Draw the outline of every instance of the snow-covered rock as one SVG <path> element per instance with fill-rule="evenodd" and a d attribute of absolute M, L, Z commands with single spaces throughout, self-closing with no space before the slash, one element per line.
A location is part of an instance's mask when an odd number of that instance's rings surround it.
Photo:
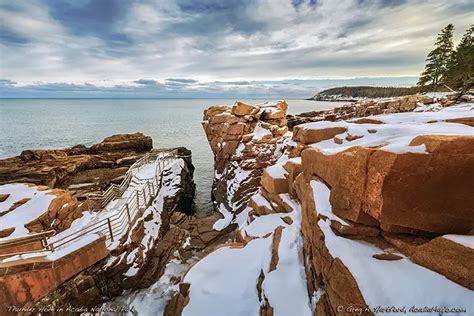
<path fill-rule="evenodd" d="M 462 314 L 474 312 L 474 281 L 472 236 L 474 203 L 471 183 L 474 176 L 474 129 L 470 123 L 474 114 L 474 103 L 453 104 L 451 95 L 441 99 L 421 95 L 377 101 L 364 100 L 356 106 L 337 109 L 329 120 L 295 126 L 292 140 L 282 137 L 283 151 L 264 168 L 259 187 L 254 184 L 250 195 L 239 196 L 240 204 L 246 207 L 239 221 L 236 243 L 224 246 L 196 264 L 184 277 L 185 290 L 179 294 L 183 314 L 262 314 L 287 315 L 311 313 L 325 315 L 361 313 L 366 314 L 383 314 L 396 311 L 411 314 L 433 311 L 449 311 Z M 258 143 L 250 141 L 252 136 L 240 138 L 234 145 L 238 153 L 221 159 L 215 150 L 217 165 L 224 166 L 216 181 L 230 184 L 225 191 L 214 190 L 222 199 L 231 200 L 257 176 L 250 172 L 243 177 L 225 176 L 229 169 L 246 170 L 245 152 L 259 151 Z M 260 140 L 266 133 L 259 129 L 266 126 L 260 121 L 244 123 L 254 127 Z M 304 270 L 306 277 L 299 277 L 291 272 Z M 225 217 L 229 222 L 232 212 L 230 207 Z M 286 258 L 288 266 L 282 265 L 282 258 Z M 306 292 L 300 289 L 306 283 Z"/>

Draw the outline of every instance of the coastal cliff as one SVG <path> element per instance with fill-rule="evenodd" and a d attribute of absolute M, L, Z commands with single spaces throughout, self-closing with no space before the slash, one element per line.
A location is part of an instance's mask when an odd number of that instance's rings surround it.
<path fill-rule="evenodd" d="M 139 133 L 127 135 L 114 135 L 91 147 L 77 146 L 68 149 L 24 151 L 20 156 L 1 160 L 0 211 L 0 254 L 8 255 L 0 258 L 0 315 L 7 307 L 2 303 L 14 302 L 17 308 L 24 306 L 38 310 L 55 312 L 63 310 L 76 311 L 98 309 L 102 304 L 129 292 L 149 287 L 165 276 L 169 265 L 187 266 L 187 262 L 207 253 L 233 230 L 232 226 L 219 231 L 213 229 L 213 224 L 219 217 L 217 213 L 204 218 L 195 217 L 194 202 L 195 188 L 191 152 L 185 148 L 152 149 L 151 137 Z M 45 241 L 39 241 L 18 247 L 13 245 L 26 238 L 33 238 L 34 234 L 45 235 L 48 244 L 54 245 L 84 233 L 95 231 L 96 223 L 112 217 L 122 198 L 103 205 L 101 198 L 106 189 L 126 181 L 124 196 L 137 196 L 138 209 L 135 217 L 131 219 L 127 204 L 129 232 L 111 237 L 106 229 L 106 247 L 101 252 L 106 251 L 96 263 L 85 269 L 78 263 L 85 263 L 90 254 L 81 249 L 63 249 L 51 252 L 45 251 Z M 45 283 L 34 278 L 37 273 L 48 273 L 50 264 L 67 267 L 69 277 L 62 278 L 60 284 L 54 284 L 50 275 Z M 39 268 L 27 262 L 23 264 L 21 256 L 17 258 L 15 251 L 36 251 L 43 266 Z M 152 188 L 144 182 L 147 177 L 159 177 L 159 190 L 155 197 L 146 203 Z M 178 277 L 168 280 L 167 288 L 163 290 L 163 301 L 175 292 L 172 285 L 180 281 Z M 159 174 L 154 174 L 162 156 L 167 157 Z M 128 304 L 114 304 L 114 310 L 129 310 Z M 43 286 L 49 289 L 46 296 L 40 293 Z M 122 224 L 127 217 L 121 214 L 118 218 Z M 110 233 L 115 230 L 115 224 L 111 224 Z M 79 242 L 81 248 L 87 241 Z"/>
<path fill-rule="evenodd" d="M 424 308 L 466 311 L 473 311 L 474 270 L 471 263 L 474 259 L 474 201 L 471 193 L 474 159 L 473 103 L 452 101 L 449 97 L 439 100 L 426 96 L 417 95 L 384 102 L 364 101 L 351 107 L 351 111 L 357 114 L 293 126 L 293 132 L 273 134 L 269 125 L 262 133 L 262 116 L 254 117 L 251 113 L 279 112 L 287 109 L 284 102 L 255 106 L 247 104 L 242 112 L 237 111 L 242 103 L 238 102 L 232 107 L 211 107 L 205 112 L 203 125 L 215 155 L 216 167 L 216 183 L 215 198 L 226 223 L 237 223 L 239 227 L 234 243 L 223 246 L 194 265 L 186 274 L 176 301 L 184 316 L 198 313 L 221 314 L 231 310 L 236 313 L 269 315 L 288 314 L 349 315 L 356 313 L 371 315 L 392 308 L 410 313 L 418 312 Z M 262 144 L 273 144 L 267 152 L 262 149 Z M 252 170 L 242 177 L 240 170 Z M 223 213 L 220 204 L 227 205 Z M 260 158 L 262 150 L 268 155 Z M 466 95 L 464 102 L 473 99 Z M 239 204 L 225 203 L 237 200 Z M 237 192 L 250 192 L 247 196 Z"/>
<path fill-rule="evenodd" d="M 219 211 L 225 217 L 218 225 L 226 226 L 240 214 L 246 210 L 249 198 L 256 193 L 264 168 L 273 164 L 283 154 L 285 141 L 289 138 L 282 137 L 288 132 L 286 114 L 288 106 L 285 101 L 274 103 L 266 103 L 258 105 L 252 105 L 237 101 L 234 106 L 213 106 L 204 111 L 203 126 L 214 155 L 215 167 L 215 175 L 213 189 L 213 197 Z M 243 221 L 246 215 L 242 215 Z"/>

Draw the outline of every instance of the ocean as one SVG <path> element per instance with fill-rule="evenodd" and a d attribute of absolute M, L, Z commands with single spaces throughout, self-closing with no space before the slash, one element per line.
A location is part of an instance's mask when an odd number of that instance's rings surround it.
<path fill-rule="evenodd" d="M 0 159 L 18 155 L 25 149 L 51 149 L 68 147 L 79 144 L 90 145 L 100 141 L 104 138 L 113 134 L 141 132 L 152 137 L 154 147 L 170 147 L 183 146 L 191 149 L 193 162 L 195 169 L 194 179 L 197 187 L 196 198 L 196 208 L 198 212 L 207 212 L 212 209 L 211 190 L 213 175 L 213 156 L 201 125 L 203 110 L 212 105 L 232 104 L 236 100 L 224 99 L 0 99 Z M 339 103 L 301 100 L 288 100 L 290 115 L 309 111 L 329 109 L 339 105 Z M 252 103 L 260 103 L 265 100 L 243 100 Z"/>

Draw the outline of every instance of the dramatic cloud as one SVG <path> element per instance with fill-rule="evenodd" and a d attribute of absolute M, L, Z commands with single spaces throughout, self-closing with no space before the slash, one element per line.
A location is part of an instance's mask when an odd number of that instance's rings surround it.
<path fill-rule="evenodd" d="M 290 84 L 288 79 L 341 78 L 393 76 L 417 76 L 422 69 L 426 54 L 432 47 L 436 35 L 447 23 L 454 23 L 457 29 L 456 40 L 472 21 L 474 3 L 470 0 L 437 1 L 410 0 L 406 1 L 374 0 L 251 0 L 235 1 L 207 0 L 132 1 L 110 0 L 70 0 L 16 1 L 0 0 L 0 77 L 18 84 L 10 84 L 16 91 L 61 83 L 74 87 L 90 88 L 87 83 L 99 89 L 147 90 L 189 93 L 199 91 L 216 93 L 214 89 L 231 88 L 238 92 L 247 93 L 247 88 L 265 92 L 272 89 L 295 89 L 287 93 L 307 93 L 306 85 Z M 396 84 L 413 83 L 404 79 Z"/>

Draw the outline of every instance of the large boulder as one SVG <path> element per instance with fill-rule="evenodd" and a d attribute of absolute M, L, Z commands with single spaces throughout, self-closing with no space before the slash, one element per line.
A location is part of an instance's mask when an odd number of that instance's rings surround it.
<path fill-rule="evenodd" d="M 305 176 L 309 176 L 313 175 L 319 177 L 331 187 L 331 191 L 330 200 L 333 207 L 333 212 L 339 216 L 357 223 L 369 225 L 377 225 L 378 221 L 368 214 L 363 211 L 362 205 L 365 198 L 365 189 L 366 169 L 368 157 L 373 154 L 374 149 L 355 147 L 333 155 L 325 155 L 317 149 L 309 148 L 302 151 L 302 163 Z"/>
<path fill-rule="evenodd" d="M 106 138 L 101 142 L 92 146 L 91 149 L 98 151 L 107 151 L 122 150 L 127 149 L 141 151 L 146 151 L 151 150 L 153 146 L 152 142 L 152 138 L 141 133 L 137 133 L 133 134 L 120 134 L 111 136 Z"/>
<path fill-rule="evenodd" d="M 288 174 L 284 168 L 280 165 L 274 165 L 265 169 L 262 176 L 261 180 L 261 184 L 263 188 L 267 191 L 272 194 L 288 193 L 289 191 L 287 176 Z"/>
<path fill-rule="evenodd" d="M 474 291 L 474 249 L 449 239 L 451 235 L 447 235 L 447 238 L 441 237 L 436 238 L 426 243 L 415 248 L 416 250 L 411 254 L 410 258 L 415 262 L 445 276 L 449 279 L 460 284 Z M 458 236 L 465 239 L 469 238 L 472 240 L 474 236 Z"/>
<path fill-rule="evenodd" d="M 382 228 L 394 226 L 434 233 L 451 233 L 468 234 L 474 230 L 474 196 L 472 192 L 472 179 L 474 179 L 474 137 L 458 136 L 420 136 L 412 141 L 411 145 L 425 144 L 427 153 L 396 153 L 373 148 L 356 147 L 331 155 L 326 155 L 315 149 L 310 148 L 303 151 L 302 158 L 305 174 L 318 176 L 331 186 L 331 202 L 335 214 L 357 223 L 370 224 L 382 223 Z"/>
<path fill-rule="evenodd" d="M 300 143 L 304 144 L 308 144 L 315 143 L 325 140 L 331 139 L 337 135 L 346 132 L 347 128 L 338 126 L 331 127 L 317 128 L 318 129 L 309 128 L 304 125 L 299 126 L 295 126 L 293 130 L 293 140 Z"/>
<path fill-rule="evenodd" d="M 239 116 L 251 115 L 255 115 L 260 112 L 260 108 L 257 106 L 239 101 L 237 101 L 232 108 L 232 114 Z"/>

